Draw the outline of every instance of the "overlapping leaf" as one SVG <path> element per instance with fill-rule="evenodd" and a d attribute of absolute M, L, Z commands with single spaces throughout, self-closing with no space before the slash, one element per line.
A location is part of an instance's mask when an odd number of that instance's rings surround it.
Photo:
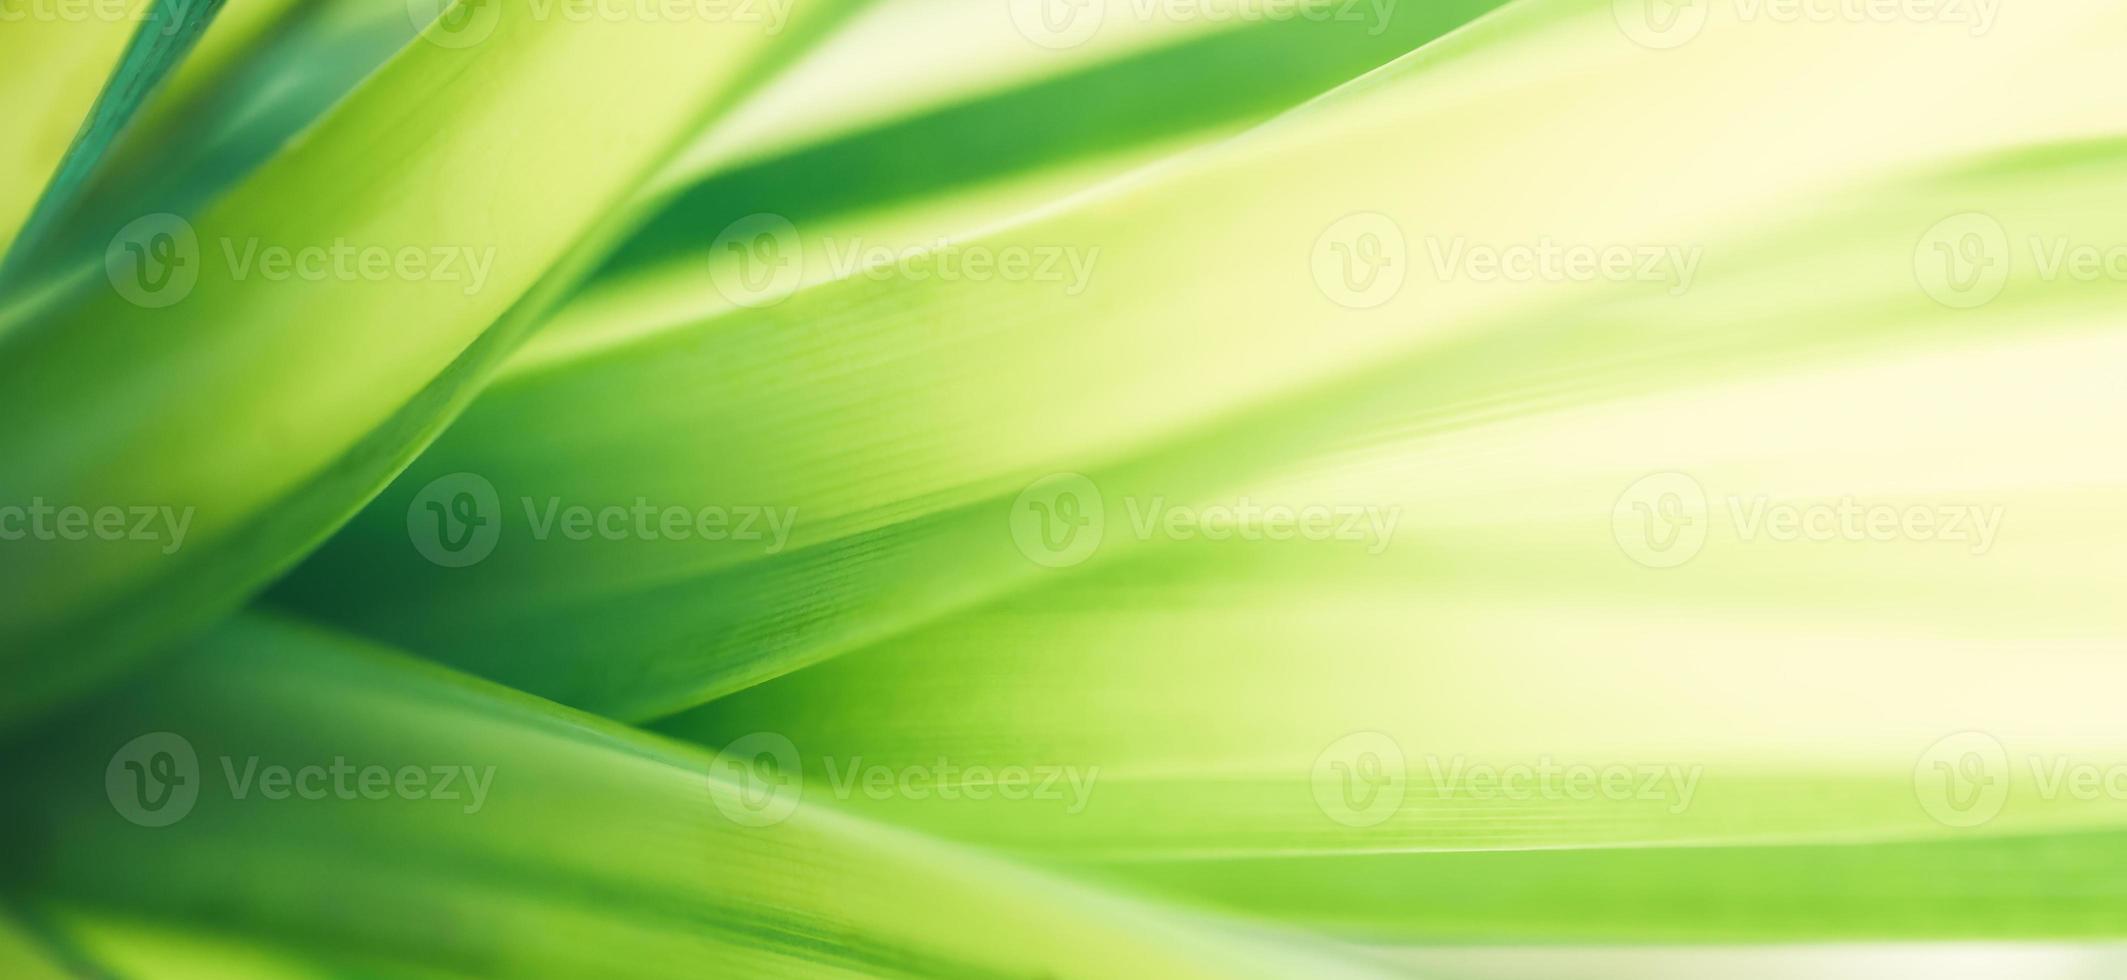
<path fill-rule="evenodd" d="M 1366 966 L 1298 939 L 1237 934 L 1213 923 L 1069 884 L 816 806 L 762 810 L 756 787 L 712 766 L 711 756 L 298 624 L 239 618 L 204 640 L 200 650 L 16 743 L 8 766 L 26 789 L 6 803 L 9 883 L 36 895 L 25 910 L 48 939 L 125 976 L 315 975 L 320 969 L 378 976 L 699 976 L 703 975 L 1102 976 L 1149 968 L 1170 976 L 1366 975 Z"/>
<path fill-rule="evenodd" d="M 13 549 L 0 602 L 0 632 L 15 678 L 0 714 L 16 715 L 94 678 L 156 643 L 225 611 L 310 547 L 406 461 L 521 332 L 524 315 L 488 331 L 508 310 L 564 288 L 633 217 L 619 205 L 747 78 L 747 69 L 779 41 L 762 24 L 699 18 L 680 24 L 540 18 L 531 6 L 478 4 L 401 54 L 295 144 L 197 216 L 147 215 L 110 244 L 111 288 L 8 331 L 0 391 L 19 423 L 0 438 L 9 465 L 0 484 L 7 499 L 92 510 L 146 508 L 186 518 L 182 544 L 174 518 L 160 541 L 34 537 Z M 253 263 L 260 249 L 319 259 L 278 268 Z M 350 248 L 384 258 L 385 270 L 332 258 Z M 511 153 L 512 140 L 549 145 L 533 160 Z M 410 253 L 424 274 L 403 274 Z"/>
<path fill-rule="evenodd" d="M 558 699 L 633 718 L 670 712 L 888 636 L 1042 575 L 1009 533 L 1010 502 L 1044 473 L 1076 470 L 1175 500 L 1234 486 L 1345 426 L 1448 404 L 1375 373 L 1343 402 L 1333 386 L 1369 370 L 1470 344 L 1476 355 L 1634 361 L 1647 335 L 1628 320 L 1594 325 L 1554 348 L 1544 317 L 1620 294 L 1699 304 L 1652 327 L 1678 350 L 1729 343 L 1731 358 L 1810 341 L 1794 310 L 1808 289 L 1882 288 L 1858 271 L 1831 284 L 1750 280 L 1748 261 L 1796 259 L 1776 237 L 1830 194 L 1860 195 L 1952 165 L 1968 153 L 2110 133 L 2110 99 L 2095 82 L 2111 14 L 2063 15 L 1978 39 L 1928 31 L 1836 45 L 1762 25 L 1732 24 L 1677 52 L 1648 52 L 1620 36 L 1609 13 L 1571 4 L 1522 6 L 1263 130 L 1001 228 L 934 248 L 883 275 L 866 270 L 778 302 L 648 334 L 560 367 L 518 373 L 499 386 L 294 585 L 291 603 Z M 1675 278 L 1603 286 L 1422 277 L 1438 248 L 1548 241 L 1699 250 L 1736 288 L 1700 299 Z M 493 553 L 469 568 L 431 565 L 407 537 L 425 488 L 464 472 L 495 487 L 501 525 Z M 1407 244 L 1414 282 L 1382 304 L 1358 309 L 1334 279 L 1340 221 L 1373 214 Z M 1912 243 L 1959 202 L 1920 191 L 1874 222 L 1838 227 L 1866 237 L 1869 266 L 1911 284 Z M 1089 276 L 941 281 L 939 272 L 973 248 L 1088 260 Z M 1908 332 L 1947 312 L 1915 288 L 1825 330 Z M 1808 53 L 1820 66 L 1810 93 L 1724 87 L 1709 81 Z M 752 536 L 647 531 L 670 511 L 757 514 Z M 2044 113 L 2009 113 L 2006 79 L 2038 72 L 2060 96 Z M 1704 129 L 1748 116 L 1787 136 L 1705 142 Z M 551 522 L 567 508 L 622 513 L 618 525 L 572 529 Z M 1602 147 L 1603 153 L 1532 154 L 1532 145 Z M 1837 138 L 1841 154 L 1812 152 L 1809 140 Z M 389 570 L 348 588 L 352 569 Z M 1712 320 L 1756 329 L 1698 330 Z"/>
<path fill-rule="evenodd" d="M 964 10 L 885 0 L 816 48 L 808 42 L 856 5 L 808 7 L 800 26 L 549 19 L 551 5 L 467 3 L 348 94 L 421 15 L 328 3 L 252 8 L 209 39 L 39 243 L 53 275 L 0 305 L 0 405 L 27 422 L 0 436 L 0 499 L 185 512 L 187 542 L 12 541 L 0 582 L 7 771 L 0 961 L 11 975 L 1122 975 L 1557 974 L 1549 954 L 1452 944 L 1596 942 L 1571 973 L 1730 972 L 1725 951 L 1624 949 L 1617 944 L 2116 937 L 2127 734 L 2115 717 L 2125 544 L 2117 274 L 2122 124 L 2108 75 L 2127 15 L 2059 7 L 1992 24 L 1808 24 L 1712 9 L 1683 47 L 1649 46 L 1631 4 L 1467 1 L 1418 11 L 1313 3 L 1273 22 L 1112 0 L 1082 38 L 1014 3 Z M 418 452 L 421 458 L 271 600 L 531 692 L 525 694 L 292 620 L 243 614 L 173 661 L 33 728 L 25 718 L 220 616 L 314 546 Z M 416 276 L 264 280 L 235 261 L 245 243 L 302 248 L 341 238 L 494 254 L 482 289 Z M 1936 968 L 1931 952 L 1843 947 L 1761 959 L 1804 973 Z M 1475 255 L 1562 248 L 1631 254 L 1628 271 L 1479 269 Z M 174 230 L 198 237 L 198 280 L 165 307 L 141 263 Z M 1820 534 L 1812 518 L 1859 507 L 1971 521 Z M 1990 962 L 2028 971 L 2107 967 L 2078 948 L 2025 945 Z M 109 271 L 90 263 L 121 217 L 178 211 L 116 237 Z M 1331 514 L 1264 535 L 1264 507 Z M 55 165 L 45 146 L 0 181 Z M 1348 78 L 1354 84 L 1234 136 Z"/>

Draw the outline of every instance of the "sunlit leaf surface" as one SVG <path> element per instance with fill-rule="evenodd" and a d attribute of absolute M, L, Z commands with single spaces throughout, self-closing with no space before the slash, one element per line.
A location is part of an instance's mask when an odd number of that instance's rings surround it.
<path fill-rule="evenodd" d="M 0 976 L 1931 977 L 2092 979 L 2127 964 L 2127 735 L 2115 694 L 2127 680 L 2127 332 L 2127 105 L 2117 80 L 2127 12 L 2104 4 L 1801 4 L 1648 0 L 689 0 L 0 4 L 0 243 L 0 668 Z"/>

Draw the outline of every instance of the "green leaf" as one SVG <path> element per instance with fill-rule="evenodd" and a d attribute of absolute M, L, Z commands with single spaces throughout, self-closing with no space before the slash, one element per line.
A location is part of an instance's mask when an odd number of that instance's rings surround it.
<path fill-rule="evenodd" d="M 660 330 L 675 311 L 687 324 L 725 334 L 715 312 L 733 308 L 727 297 L 706 286 L 697 271 L 700 250 L 685 248 L 668 257 L 659 240 L 690 213 L 712 221 L 721 200 L 732 206 L 785 206 L 807 224 L 805 279 L 824 278 L 830 244 L 837 239 L 899 249 L 928 244 L 940 235 L 997 221 L 1125 171 L 1175 148 L 1175 140 L 1133 148 L 1132 141 L 1150 138 L 1162 122 L 1200 132 L 1199 141 L 1223 130 L 1217 121 L 1257 118 L 1271 107 L 1307 99 L 1335 71 L 1354 72 L 1384 52 L 1372 21 L 1281 21 L 1225 32 L 1021 90 L 822 146 L 794 159 L 780 158 L 743 172 L 730 186 L 715 178 L 687 192 L 630 247 L 635 259 L 621 261 L 566 308 L 505 373 L 507 377 L 577 378 L 573 370 L 549 370 L 629 340 L 642 340 L 618 365 L 666 364 L 685 372 L 698 368 L 669 357 L 669 345 L 692 346 L 691 331 Z M 1073 103 L 1112 105 L 1107 99 L 1124 90 L 1141 90 L 1200 68 L 1208 74 L 1179 93 L 1154 98 L 1116 136 L 1102 137 L 1083 125 L 1062 127 L 1026 141 L 1051 151 L 1061 162 L 1038 167 L 1026 156 L 969 151 L 966 142 L 1010 119 L 1036 112 L 1054 113 Z M 800 185 L 777 189 L 773 175 L 787 171 L 818 175 L 831 166 L 850 173 L 878 173 L 913 156 L 930 168 L 975 181 L 975 187 L 944 192 L 934 187 L 907 207 L 856 208 L 848 194 L 800 193 Z M 416 488 L 449 471 L 426 471 L 420 482 L 402 481 L 402 495 L 374 507 L 365 521 L 339 537 L 334 547 L 360 556 L 354 561 L 401 563 L 409 557 L 404 517 Z M 1399 37 L 1434 37 L 1488 6 L 1469 3 L 1394 22 Z M 301 576 L 289 591 L 352 598 L 328 558 L 319 574 Z M 1295 68 L 1255 80 L 1265 46 L 1281 42 Z M 494 576 L 492 567 L 465 572 L 506 587 L 514 606 L 545 587 Z M 646 676 L 641 682 L 665 688 L 658 697 L 694 699 L 696 679 L 691 669 L 670 686 Z M 734 399 L 749 399 L 765 393 L 726 376 L 713 383 Z M 550 552 L 545 570 L 584 569 L 574 558 Z M 493 394 L 490 404 L 505 404 L 525 387 L 511 384 Z M 808 332 L 779 340 L 818 349 L 819 334 Z M 575 586 L 610 590 L 617 582 L 573 576 Z M 410 627 L 433 621 L 429 613 L 395 612 Z M 800 378 L 776 367 L 776 391 Z M 463 428 L 467 443 L 490 443 L 493 437 Z M 803 92 L 821 84 L 804 77 L 786 85 Z M 771 86 L 761 98 L 774 105 L 782 88 Z M 808 577 L 818 569 L 809 564 L 786 574 Z M 764 351 L 744 354 L 744 363 L 763 363 Z M 697 486 L 700 481 L 675 469 L 670 475 Z M 759 329 L 773 329 L 779 318 L 756 320 Z M 880 197 L 889 201 L 908 190 L 889 188 Z M 516 679 L 554 693 L 565 688 Z M 520 549 L 509 560 L 542 558 Z M 446 449 L 430 458 L 449 460 L 456 450 Z M 580 375 L 603 385 L 596 370 Z M 625 478 L 647 489 L 639 473 Z M 416 567 L 407 582 L 426 579 Z M 484 426 L 478 413 L 464 425 Z M 818 355 L 800 355 L 798 365 Z M 469 613 L 474 604 L 457 599 Z"/>
<path fill-rule="evenodd" d="M 333 968 L 371 975 L 607 975 L 621 963 L 631 975 L 1109 976 L 1148 969 L 1169 976 L 1363 975 L 1367 970 L 1311 942 L 1276 933 L 1248 935 L 1215 921 L 1158 908 L 854 818 L 796 796 L 749 757 L 718 758 L 299 624 L 243 617 L 214 632 L 196 651 L 69 715 L 17 746 L 8 765 L 29 791 L 8 797 L 11 888 L 51 933 L 127 976 L 184 976 L 233 968 L 271 976 Z"/>
<path fill-rule="evenodd" d="M 440 24 L 380 71 L 297 142 L 197 216 L 147 215 L 109 248 L 113 288 L 0 335 L 0 408 L 27 422 L 0 433 L 0 497 L 58 507 L 167 509 L 171 532 L 154 542 L 36 538 L 13 548 L 0 595 L 0 641 L 17 681 L 0 700 L 0 719 L 20 715 L 97 679 L 161 640 L 210 622 L 303 553 L 385 482 L 434 432 L 523 329 L 509 321 L 487 330 L 521 302 L 540 310 L 633 216 L 617 206 L 739 88 L 755 60 L 783 39 L 751 23 L 702 19 L 679 24 L 542 19 L 517 1 L 469 6 L 459 34 Z M 341 243 L 398 267 L 403 254 L 421 258 L 426 275 L 376 275 L 341 263 L 338 273 L 307 277 L 252 264 L 253 248 L 328 257 Z M 530 161 L 502 148 L 526 141 L 550 147 Z M 177 516 L 189 515 L 181 545 L 175 535 Z"/>
<path fill-rule="evenodd" d="M 690 150 L 680 174 L 666 174 L 660 186 L 709 166 L 708 179 L 694 179 L 608 263 L 602 274 L 513 360 L 510 372 L 539 370 L 652 332 L 730 312 L 739 305 L 702 285 L 701 268 L 731 259 L 715 250 L 715 231 L 754 214 L 773 214 L 804 230 L 803 286 L 828 280 L 834 263 L 818 242 L 835 237 L 895 248 L 924 246 L 1014 217 L 1153 161 L 1253 124 L 1422 45 L 1495 7 L 1498 0 L 1465 0 L 1400 11 L 1316 2 L 1313 15 L 1250 22 L 1204 16 L 1181 21 L 1149 40 L 1137 37 L 1153 27 L 1117 14 L 1081 47 L 1052 50 L 1030 44 L 999 10 L 972 16 L 965 10 L 906 0 L 882 6 L 760 92 Z M 821 108 L 822 92 L 836 92 L 838 102 Z M 937 87 L 956 98 L 934 105 Z"/>
<path fill-rule="evenodd" d="M 66 221 L 54 226 L 27 278 L 44 291 L 32 295 L 42 305 L 78 300 L 82 291 L 109 289 L 103 268 L 106 248 L 127 224 L 146 213 L 192 214 L 250 174 L 407 43 L 424 25 L 414 23 L 407 10 L 347 0 L 277 1 L 241 4 L 217 23 L 112 149 L 97 175 L 80 189 L 80 200 Z M 35 312 L 11 308 L 9 319 L 23 319 Z"/>
<path fill-rule="evenodd" d="M 1234 491 L 1368 429 L 1464 421 L 1823 357 L 1840 343 L 1894 344 L 1933 334 L 2087 329 L 2103 321 L 2101 286 L 2034 281 L 1986 311 L 1949 310 L 1914 282 L 1915 244 L 1944 216 L 1987 207 L 2024 231 L 2107 241 L 2103 212 L 2074 219 L 2061 203 L 2107 192 L 2098 162 L 2073 172 L 2075 191 L 2049 197 L 2037 173 L 1990 181 L 1961 172 L 1974 148 L 2042 146 L 2104 127 L 2109 102 L 2093 78 L 2112 15 L 2057 16 L 1971 39 L 1931 33 L 1825 55 L 1808 36 L 1757 24 L 1710 32 L 1682 52 L 1650 52 L 1620 37 L 1609 11 L 1573 4 L 1517 6 L 1254 132 L 926 251 L 892 272 L 859 271 L 784 298 L 655 329 L 510 374 L 278 598 L 297 608 L 558 700 L 631 719 L 665 715 L 915 628 L 1048 575 L 1011 534 L 1019 494 L 1054 472 L 1085 473 L 1114 498 L 1188 500 Z M 1549 241 L 1691 251 L 1707 263 L 1692 289 L 1677 281 L 1523 282 L 1435 276 L 1436 249 Z M 1351 214 L 1374 214 L 1407 244 L 1406 287 L 1376 306 L 1338 291 L 1333 232 Z M 472 564 L 425 560 L 418 529 L 460 473 L 494 488 L 495 546 Z M 938 273 L 971 248 L 1092 258 L 1091 278 L 942 281 Z M 1829 98 L 1810 100 L 1736 80 L 1807 53 Z M 2037 70 L 2062 97 L 2045 115 L 1987 111 Z M 1697 134 L 1754 113 L 1795 133 L 1781 143 L 1700 140 Z M 1583 487 L 1599 515 L 1640 475 L 1621 466 Z M 806 257 L 848 244 L 855 223 L 798 234 Z M 552 524 L 569 508 L 620 515 L 606 526 Z M 1925 86 L 1954 63 L 1956 92 L 1936 99 Z M 2068 154 L 2107 161 L 2115 150 L 2093 143 Z M 1601 153 L 1531 153 L 1561 142 Z M 1811 139 L 1840 140 L 1838 155 L 1813 150 Z"/>
<path fill-rule="evenodd" d="M 37 251 L 52 228 L 74 204 L 83 187 L 117 137 L 141 106 L 191 49 L 219 13 L 224 0 L 158 0 L 129 43 L 112 77 L 101 92 L 38 202 L 8 252 L 0 276 L 10 274 L 25 255 Z"/>
<path fill-rule="evenodd" d="M 0 249 L 4 249 L 16 238 L 38 199 L 55 174 L 140 21 L 146 16 L 151 0 L 135 0 L 124 7 L 127 16 L 115 19 L 24 18 L 0 36 L 0 91 L 6 91 L 14 108 L 10 125 L 0 132 Z"/>
<path fill-rule="evenodd" d="M 792 740 L 810 784 L 831 790 L 851 765 L 1079 773 L 1093 791 L 1022 800 L 846 792 L 866 815 L 1215 905 L 1383 940 L 1648 942 L 2094 936 L 2109 932 L 2114 896 L 2084 870 L 2107 862 L 2127 813 L 2116 796 L 2062 791 L 2061 772 L 2120 772 L 2127 740 L 2108 693 L 2121 683 L 2112 639 L 2127 625 L 2112 586 L 2127 529 L 2112 502 L 2127 471 L 2087 447 L 2120 441 L 2127 402 L 2110 375 L 2127 348 L 2109 316 L 2117 283 L 2050 278 L 2021 262 L 1984 310 L 1943 308 L 1911 276 L 1932 224 L 1953 207 L 1977 208 L 2030 242 L 2111 241 L 2113 220 L 2077 204 L 2106 197 L 2126 146 L 2114 139 L 2004 155 L 1832 200 L 1757 240 L 1715 250 L 1725 270 L 1683 295 L 1584 295 L 1235 418 L 1122 466 L 1086 471 L 1106 516 L 1095 554 L 1068 570 L 940 543 L 932 564 L 1033 587 L 714 701 L 658 727 L 714 747 L 762 730 Z M 1682 469 L 1709 501 L 1704 548 L 1682 568 L 1641 565 L 1620 513 L 1646 475 Z M 1974 514 L 1993 530 L 1960 535 L 1774 536 L 1751 512 L 1800 502 L 1831 516 L 1841 507 Z M 2005 746 L 2001 810 L 1968 828 L 1924 795 L 1949 738 L 1970 730 Z M 1241 539 L 1244 507 L 1352 511 L 1356 535 Z M 1371 751 L 1397 802 L 1379 814 L 1346 799 L 1344 777 Z M 1590 774 L 1580 790 L 1532 780 L 1570 766 Z M 1009 524 L 1002 501 L 969 523 Z M 1495 780 L 1516 770 L 1532 781 L 1517 794 Z M 1615 772 L 1630 790 L 1614 793 L 1591 780 Z M 1588 883 L 1562 899 L 1550 880 Z"/>

